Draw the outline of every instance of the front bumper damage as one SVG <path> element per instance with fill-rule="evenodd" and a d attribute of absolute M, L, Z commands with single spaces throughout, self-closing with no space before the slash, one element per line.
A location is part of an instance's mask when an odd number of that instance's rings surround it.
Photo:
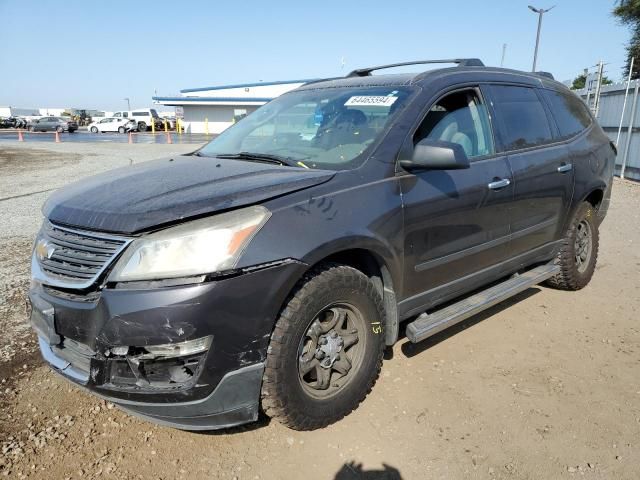
<path fill-rule="evenodd" d="M 273 325 L 287 294 L 306 269 L 305 264 L 290 259 L 236 275 L 199 284 L 165 287 L 137 285 L 133 288 L 106 288 L 100 291 L 79 295 L 33 282 L 29 295 L 32 306 L 31 322 L 38 335 L 42 356 L 55 371 L 67 379 L 133 414 L 161 424 L 189 430 L 204 430 L 228 427 L 257 420 L 264 361 Z M 160 346 L 189 344 L 209 337 L 208 348 L 176 357 L 148 354 Z"/>

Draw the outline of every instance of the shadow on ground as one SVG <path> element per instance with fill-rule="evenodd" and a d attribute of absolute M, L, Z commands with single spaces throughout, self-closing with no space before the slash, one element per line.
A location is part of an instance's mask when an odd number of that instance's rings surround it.
<path fill-rule="evenodd" d="M 379 470 L 366 470 L 362 468 L 362 464 L 356 464 L 354 461 L 349 463 L 345 463 L 335 475 L 334 480 L 403 480 L 399 470 L 383 463 L 383 469 Z"/>

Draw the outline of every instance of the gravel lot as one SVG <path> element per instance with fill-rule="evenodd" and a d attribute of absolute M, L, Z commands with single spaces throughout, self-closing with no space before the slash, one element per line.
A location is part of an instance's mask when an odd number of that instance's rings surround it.
<path fill-rule="evenodd" d="M 403 339 L 388 353 L 379 382 L 359 409 L 340 423 L 317 432 L 293 432 L 265 418 L 255 425 L 210 434 L 177 431 L 140 421 L 77 389 L 42 366 L 30 331 L 25 326 L 25 303 L 31 242 L 41 222 L 40 205 L 51 191 L 71 181 L 104 170 L 194 149 L 186 145 L 53 144 L 48 146 L 0 143 L 0 332 L 0 461 L 0 478 L 80 479 L 91 478 L 287 479 L 384 479 L 549 478 L 638 479 L 640 470 L 640 184 L 616 180 L 610 213 L 602 227 L 599 265 L 592 283 L 579 293 L 559 292 L 539 286 L 415 347 Z"/>

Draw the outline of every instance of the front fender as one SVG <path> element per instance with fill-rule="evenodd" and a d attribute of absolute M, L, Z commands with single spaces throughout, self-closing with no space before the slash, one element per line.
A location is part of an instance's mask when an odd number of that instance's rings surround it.
<path fill-rule="evenodd" d="M 391 179 L 331 190 L 331 182 L 311 190 L 299 192 L 263 204 L 273 213 L 271 217 L 253 239 L 239 261 L 239 268 L 287 258 L 295 259 L 313 265 L 332 255 L 346 250 L 361 249 L 369 251 L 387 267 L 398 292 L 402 285 L 403 223 L 403 214 L 399 188 L 395 179 Z M 325 189 L 321 194 L 318 189 Z"/>

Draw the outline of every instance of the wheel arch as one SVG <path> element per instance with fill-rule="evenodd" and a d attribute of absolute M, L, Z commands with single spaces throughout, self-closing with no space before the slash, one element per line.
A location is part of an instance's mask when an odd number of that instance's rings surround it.
<path fill-rule="evenodd" d="M 594 209 L 598 210 L 604 198 L 605 190 L 606 187 L 603 185 L 601 186 L 597 186 L 593 188 L 590 192 L 586 194 L 582 200 L 582 202 L 587 202 L 591 204 L 594 208 Z"/>
<path fill-rule="evenodd" d="M 602 181 L 591 181 L 583 188 L 577 188 L 573 200 L 567 221 L 575 215 L 575 213 L 582 203 L 587 202 L 591 204 L 593 208 L 597 211 L 600 206 L 602 205 L 607 187 L 606 183 Z"/>
<path fill-rule="evenodd" d="M 360 271 L 369 277 L 383 297 L 383 302 L 385 310 L 385 342 L 388 346 L 392 345 L 397 341 L 399 328 L 399 315 L 398 315 L 396 290 L 399 280 L 394 280 L 394 271 L 382 254 L 371 248 L 354 246 L 355 247 L 337 249 L 330 252 L 325 251 L 323 256 L 316 255 L 308 264 L 310 270 L 323 263 L 336 263 L 352 267 Z"/>

